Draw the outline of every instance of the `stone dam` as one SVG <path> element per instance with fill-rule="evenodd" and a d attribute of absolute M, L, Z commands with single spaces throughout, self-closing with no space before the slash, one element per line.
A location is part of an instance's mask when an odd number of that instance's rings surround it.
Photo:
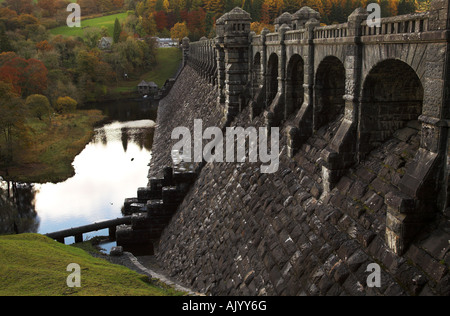
<path fill-rule="evenodd" d="M 117 227 L 117 242 L 125 247 L 137 247 L 153 254 L 170 276 L 198 291 L 214 295 L 450 295 L 449 255 L 450 221 L 448 182 L 449 166 L 448 132 L 450 111 L 449 92 L 449 21 L 450 11 L 448 1 L 434 0 L 430 12 L 381 19 L 380 28 L 367 27 L 367 11 L 358 8 L 343 25 L 321 26 L 319 14 L 306 6 L 293 14 L 285 13 L 276 20 L 274 34 L 264 29 L 260 36 L 250 32 L 251 16 L 238 7 L 217 20 L 216 38 L 190 43 L 186 37 L 183 41 L 183 67 L 167 96 L 160 102 L 148 186 L 137 190 L 137 196 L 125 201 L 124 212 L 132 216 L 131 225 Z M 279 169 L 274 173 L 261 173 L 261 162 L 206 162 L 190 163 L 172 160 L 172 131 L 181 125 L 193 132 L 196 119 L 202 119 L 203 128 L 217 127 L 224 131 L 227 127 L 278 127 L 280 132 Z M 380 287 L 368 285 L 368 268 L 374 262 L 380 267 Z"/>

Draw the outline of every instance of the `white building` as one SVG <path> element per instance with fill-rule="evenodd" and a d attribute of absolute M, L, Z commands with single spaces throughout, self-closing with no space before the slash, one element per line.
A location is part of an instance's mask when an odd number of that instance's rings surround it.
<path fill-rule="evenodd" d="M 173 40 L 170 38 L 160 38 L 156 37 L 155 39 L 156 39 L 158 46 L 159 47 L 178 47 L 178 42 L 179 41 Z"/>
<path fill-rule="evenodd" d="M 103 50 L 107 50 L 110 49 L 113 43 L 113 38 L 111 37 L 102 37 L 99 41 L 98 47 Z"/>

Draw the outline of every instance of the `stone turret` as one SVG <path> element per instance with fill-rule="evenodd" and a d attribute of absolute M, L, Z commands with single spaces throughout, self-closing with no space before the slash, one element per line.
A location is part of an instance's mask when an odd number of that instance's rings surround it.
<path fill-rule="evenodd" d="M 316 11 L 309 7 L 305 6 L 292 15 L 292 26 L 293 30 L 304 28 L 305 24 L 311 19 L 316 19 L 314 20 L 320 21 L 321 17 L 319 12 Z"/>
<path fill-rule="evenodd" d="M 248 82 L 249 67 L 248 63 L 249 59 L 249 38 L 251 18 L 247 12 L 238 7 L 227 13 L 217 20 L 217 30 L 216 47 L 219 51 L 218 56 L 223 60 L 225 68 L 221 69 L 225 79 L 223 88 L 219 87 L 225 98 L 225 115 L 227 120 L 231 120 L 240 110 L 242 101 L 241 97 Z M 225 54 L 221 57 L 221 50 Z"/>
<path fill-rule="evenodd" d="M 239 37 L 243 36 L 248 37 L 248 33 L 250 32 L 250 28 L 251 18 L 249 13 L 238 7 L 237 7 L 223 16 L 225 37 L 230 36 L 235 37 Z"/>
<path fill-rule="evenodd" d="M 285 12 L 282 14 L 277 18 L 276 18 L 274 23 L 275 27 L 275 32 L 278 32 L 279 28 L 284 24 L 285 24 L 291 28 L 292 28 L 292 16 L 290 13 L 286 12 Z"/>

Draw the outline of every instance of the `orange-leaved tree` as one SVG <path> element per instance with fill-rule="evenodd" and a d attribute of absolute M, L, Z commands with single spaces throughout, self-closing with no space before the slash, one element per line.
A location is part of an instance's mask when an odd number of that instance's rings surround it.
<path fill-rule="evenodd" d="M 36 59 L 25 59 L 16 55 L 13 53 L 9 52 L 0 54 L 0 81 L 1 81 L 11 84 L 15 93 L 24 96 L 28 96 L 32 94 L 43 94 L 47 87 L 47 78 L 48 70 L 42 62 Z"/>

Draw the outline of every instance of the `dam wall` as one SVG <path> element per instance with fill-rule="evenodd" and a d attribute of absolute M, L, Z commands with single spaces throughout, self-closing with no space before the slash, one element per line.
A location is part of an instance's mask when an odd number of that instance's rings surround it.
<path fill-rule="evenodd" d="M 308 139 L 292 159 L 286 155 L 286 138 L 281 139 L 279 171 L 273 174 L 262 174 L 258 163 L 208 163 L 201 170 L 197 179 L 162 235 L 156 250 L 157 258 L 172 276 L 202 292 L 220 295 L 407 295 L 449 293 L 448 254 L 444 249 L 448 249 L 449 225 L 448 211 L 432 223 L 402 257 L 390 250 L 385 241 L 386 217 L 387 205 L 383 202 L 387 195 L 398 190 L 397 185 L 405 173 L 405 166 L 412 161 L 420 141 L 420 128 L 417 122 L 412 121 L 345 175 L 330 193 L 322 190 L 321 153 L 336 132 L 342 115 Z M 183 118 L 198 115 L 197 99 L 186 97 L 191 88 L 189 84 L 197 76 L 188 65 L 177 83 L 181 90 L 169 94 L 171 104 L 190 104 L 185 107 L 176 107 L 171 117 Z M 380 288 L 368 288 L 367 283 L 367 268 L 372 262 L 382 266 Z M 264 118 L 262 114 L 250 121 L 248 107 L 233 121 L 232 126 L 264 126 Z M 170 147 L 166 132 L 164 139 L 156 144 L 154 150 Z M 209 86 L 204 79 L 197 84 Z"/>
<path fill-rule="evenodd" d="M 448 142 L 450 122 L 450 48 L 448 34 L 450 27 L 450 7 L 447 0 L 434 0 L 428 12 L 381 19 L 380 27 L 372 27 L 367 24 L 368 12 L 363 8 L 356 9 L 344 24 L 320 26 L 320 14 L 307 6 L 293 14 L 283 13 L 275 22 L 275 32 L 271 33 L 266 29 L 257 35 L 250 31 L 251 15 L 237 7 L 216 21 L 216 38 L 190 43 L 188 38 L 183 39 L 183 68 L 171 90 L 160 103 L 149 175 L 149 187 L 138 189 L 138 199 L 128 202 L 133 218 L 143 219 L 144 226 L 137 221 L 124 234 L 135 234 L 150 243 L 157 260 L 170 276 L 199 292 L 217 295 L 450 295 L 449 261 L 450 211 Z M 199 139 L 206 143 L 194 123 L 201 120 L 203 132 L 208 127 L 216 127 L 220 132 L 235 127 L 262 129 L 272 135 L 279 130 L 279 163 L 274 173 L 264 173 L 262 162 L 250 162 L 250 144 L 243 144 L 247 159 L 224 162 L 185 161 L 172 155 L 180 133 L 172 140 L 172 133 L 184 127 L 193 142 Z M 158 222 L 160 215 L 164 217 L 164 224 Z"/>

